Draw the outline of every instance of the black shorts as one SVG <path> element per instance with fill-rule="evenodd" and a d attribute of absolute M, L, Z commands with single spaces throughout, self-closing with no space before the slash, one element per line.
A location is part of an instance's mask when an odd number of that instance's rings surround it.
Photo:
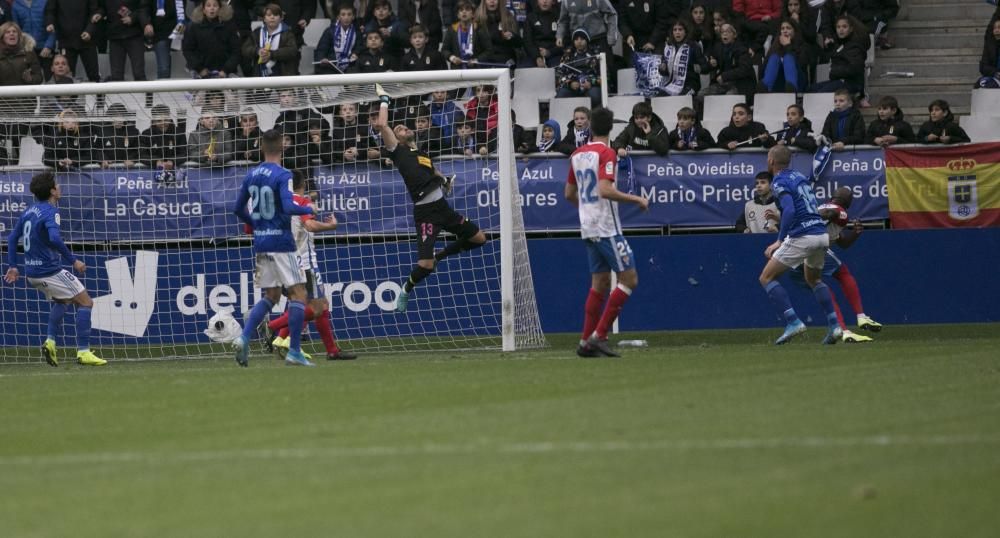
<path fill-rule="evenodd" d="M 306 287 L 308 300 L 319 299 L 325 298 L 325 285 L 320 274 L 313 270 L 306 270 L 306 281 L 305 285 Z"/>
<path fill-rule="evenodd" d="M 434 257 L 434 247 L 438 236 L 443 229 L 455 235 L 460 239 L 467 239 L 479 233 L 479 227 L 473 222 L 459 214 L 450 207 L 444 198 L 430 203 L 415 206 L 414 213 L 418 244 L 418 259 L 430 259 Z"/>
<path fill-rule="evenodd" d="M 325 285 L 320 274 L 312 270 L 305 270 L 306 281 L 303 285 L 307 292 L 307 300 L 320 299 L 325 298 Z M 288 288 L 282 287 L 282 293 L 285 297 L 289 296 Z"/>

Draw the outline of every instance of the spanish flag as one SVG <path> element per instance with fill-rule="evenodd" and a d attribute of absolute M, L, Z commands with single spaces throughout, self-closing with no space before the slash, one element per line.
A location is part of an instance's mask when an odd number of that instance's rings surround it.
<path fill-rule="evenodd" d="M 893 228 L 904 229 L 923 228 L 1000 226 L 1000 143 L 980 143 L 952 147 L 890 148 L 886 150 L 886 176 L 890 218 Z"/>

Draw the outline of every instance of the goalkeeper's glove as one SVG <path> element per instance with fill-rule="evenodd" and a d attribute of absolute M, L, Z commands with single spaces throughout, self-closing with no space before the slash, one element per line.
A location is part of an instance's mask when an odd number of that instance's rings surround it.
<path fill-rule="evenodd" d="M 375 83 L 375 89 L 376 93 L 379 99 L 382 103 L 389 104 L 391 100 L 390 96 L 387 94 L 381 84 Z"/>
<path fill-rule="evenodd" d="M 443 192 L 446 196 L 450 194 L 453 188 L 454 184 L 455 174 L 445 175 L 440 176 L 442 179 L 442 183 L 441 187 Z"/>

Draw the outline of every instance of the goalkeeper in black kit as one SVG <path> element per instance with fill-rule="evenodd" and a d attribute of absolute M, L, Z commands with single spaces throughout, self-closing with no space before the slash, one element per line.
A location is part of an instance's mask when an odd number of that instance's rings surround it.
<path fill-rule="evenodd" d="M 376 83 L 376 91 L 381 102 L 377 120 L 373 125 L 380 133 L 386 150 L 403 179 L 414 205 L 414 216 L 418 245 L 418 260 L 397 298 L 396 307 L 397 312 L 405 312 L 414 287 L 431 274 L 438 262 L 451 255 L 480 247 L 487 241 L 486 237 L 476 224 L 452 209 L 445 198 L 452 188 L 452 178 L 443 176 L 434 166 L 428 154 L 417 149 L 412 130 L 402 123 L 390 128 L 388 124 L 388 111 L 390 99 L 380 85 Z M 435 244 L 442 229 L 455 235 L 457 239 L 438 252 L 434 252 Z"/>

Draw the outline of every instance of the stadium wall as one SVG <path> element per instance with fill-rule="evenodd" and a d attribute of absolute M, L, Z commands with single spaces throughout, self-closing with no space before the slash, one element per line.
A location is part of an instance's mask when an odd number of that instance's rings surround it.
<path fill-rule="evenodd" d="M 1000 279 L 996 279 L 996 269 L 1000 264 L 1000 228 L 956 230 L 952 229 L 909 231 L 868 231 L 847 251 L 837 251 L 858 281 L 866 313 L 887 324 L 982 322 L 1000 321 Z M 763 251 L 774 235 L 727 234 L 628 238 L 637 259 L 640 286 L 620 315 L 621 331 L 778 327 L 782 324 L 756 280 L 765 262 Z M 544 331 L 549 332 L 571 332 L 580 330 L 584 302 L 590 281 L 584 248 L 579 239 L 530 240 L 529 244 L 535 287 Z M 808 323 L 816 324 L 823 318 L 812 294 L 789 281 L 783 277 L 795 307 Z M 855 323 L 849 304 L 843 299 L 837 284 L 832 285 L 849 324 Z"/>

